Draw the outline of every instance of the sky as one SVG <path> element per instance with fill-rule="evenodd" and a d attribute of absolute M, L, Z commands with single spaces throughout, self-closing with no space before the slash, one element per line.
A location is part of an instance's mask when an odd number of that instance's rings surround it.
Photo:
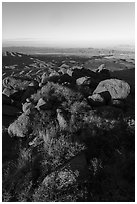
<path fill-rule="evenodd" d="M 2 2 L 2 38 L 3 44 L 12 45 L 48 46 L 65 47 L 91 47 L 121 45 L 134 45 L 135 41 L 135 2 L 87 2 L 42 2 Z"/>

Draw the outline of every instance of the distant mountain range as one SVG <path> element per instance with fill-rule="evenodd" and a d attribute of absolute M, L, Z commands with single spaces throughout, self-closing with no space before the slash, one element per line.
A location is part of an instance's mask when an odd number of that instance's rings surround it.
<path fill-rule="evenodd" d="M 35 47 L 19 46 L 5 47 L 3 46 L 2 50 L 3 52 L 7 51 L 12 52 L 21 52 L 27 54 L 69 54 L 86 55 L 92 55 L 90 56 L 98 55 L 119 54 L 122 52 L 123 54 L 126 53 L 126 54 L 130 52 L 130 53 L 134 53 L 134 47 L 130 46 L 121 46 L 120 44 L 120 46 L 108 48 L 106 49 L 100 48 L 102 49 L 96 48 L 60 48 L 42 47 Z"/>

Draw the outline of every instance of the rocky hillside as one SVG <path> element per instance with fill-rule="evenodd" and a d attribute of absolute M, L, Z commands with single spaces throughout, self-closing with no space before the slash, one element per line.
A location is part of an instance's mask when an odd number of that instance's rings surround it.
<path fill-rule="evenodd" d="M 3 201 L 7 202 L 79 202 L 133 202 L 135 198 L 134 191 L 134 163 L 135 155 L 134 151 L 135 129 L 134 106 L 134 78 L 125 75 L 125 71 L 133 71 L 133 62 L 125 60 L 117 59 L 113 70 L 122 70 L 123 74 L 120 75 L 107 68 L 113 62 L 108 58 L 103 57 L 91 58 L 84 58 L 68 56 L 60 57 L 39 57 L 11 52 L 2 57 L 8 57 L 9 61 L 3 61 L 3 92 L 2 97 L 3 109 Z M 16 58 L 11 63 L 10 58 Z"/>

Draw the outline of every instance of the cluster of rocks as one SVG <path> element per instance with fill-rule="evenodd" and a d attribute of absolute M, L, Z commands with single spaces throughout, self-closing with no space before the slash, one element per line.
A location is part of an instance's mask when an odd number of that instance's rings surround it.
<path fill-rule="evenodd" d="M 65 128 L 66 124 L 65 119 L 61 115 L 57 105 L 56 105 L 56 99 L 51 100 L 40 98 L 35 105 L 31 99 L 31 96 L 39 91 L 44 86 L 49 82 L 51 82 L 63 85 L 73 89 L 75 88 L 82 93 L 91 107 L 109 105 L 124 109 L 125 105 L 125 100 L 128 96 L 130 92 L 130 88 L 129 84 L 124 81 L 118 79 L 114 79 L 110 78 L 110 74 L 109 70 L 105 69 L 104 65 L 101 65 L 97 70 L 93 71 L 86 69 L 82 68 L 82 69 L 67 70 L 68 73 L 56 72 L 49 73 L 47 72 L 43 73 L 42 77 L 35 79 L 20 77 L 6 77 L 3 81 L 3 92 L 2 96 L 3 110 L 3 115 L 14 116 L 19 116 L 19 122 L 22 115 L 20 114 L 24 114 L 28 121 L 28 116 L 32 109 L 36 109 L 37 111 L 44 110 L 52 109 L 56 108 L 57 115 L 57 119 L 61 128 Z M 12 126 L 8 133 L 14 132 L 17 137 L 24 137 L 24 134 L 19 135 L 19 133 L 15 133 L 16 131 L 12 130 Z M 68 74 L 70 70 L 71 74 Z M 17 124 L 19 123 L 17 120 Z"/>
<path fill-rule="evenodd" d="M 66 108 L 65 110 L 57 103 L 63 99 L 57 100 L 56 95 L 51 93 L 50 98 L 46 97 L 48 94 L 43 97 L 40 93 L 46 93 L 47 84 L 51 82 L 54 84 L 58 84 L 57 88 L 63 86 L 65 92 L 65 87 L 72 90 L 76 90 L 76 92 L 80 93 L 86 102 L 87 107 L 91 108 L 90 111 L 95 109 L 104 115 L 104 109 L 118 116 L 120 111 L 124 109 L 127 97 L 130 93 L 130 87 L 128 83 L 122 80 L 111 78 L 110 72 L 102 65 L 98 67 L 98 69 L 93 71 L 82 68 L 68 69 L 68 67 L 64 66 L 58 71 L 51 72 L 48 70 L 40 77 L 38 76 L 34 78 L 14 77 L 13 76 L 3 79 L 3 92 L 2 96 L 3 110 L 3 115 L 10 116 L 15 116 L 16 120 L 8 126 L 8 134 L 12 137 L 19 137 L 24 138 L 28 135 L 31 137 L 28 139 L 29 149 L 38 146 L 40 137 L 44 140 L 45 146 L 48 145 L 47 139 L 51 137 L 51 131 L 53 135 L 56 128 L 52 122 L 52 130 L 46 126 L 46 122 L 44 117 L 45 135 L 39 132 L 39 136 L 33 135 L 33 128 L 35 128 L 33 122 L 34 117 L 41 117 L 44 112 L 51 114 L 52 110 L 55 114 L 53 116 L 57 123 L 60 131 L 64 132 L 68 130 L 68 115 Z M 53 179 L 55 185 L 60 183 L 60 190 L 76 181 L 80 182 L 84 182 L 88 177 L 90 175 L 88 167 L 87 158 L 84 147 L 80 147 L 79 154 L 72 154 L 71 160 L 67 159 L 64 163 L 44 178 L 41 185 L 46 187 L 51 186 L 51 178 Z M 93 131 L 86 125 L 87 129 L 84 127 L 80 134 L 82 139 L 89 139 L 88 136 L 100 135 L 93 126 Z M 91 116 L 88 117 L 82 120 L 89 121 Z M 73 110 L 70 114 L 71 119 L 75 111 Z M 35 95 L 36 93 L 37 99 L 35 100 Z M 110 124 L 106 121 L 106 125 Z M 57 140 L 60 140 L 61 135 Z M 71 150 L 71 145 L 68 146 Z M 95 120 L 96 123 L 100 121 Z M 96 166 L 94 170 L 96 172 Z"/>

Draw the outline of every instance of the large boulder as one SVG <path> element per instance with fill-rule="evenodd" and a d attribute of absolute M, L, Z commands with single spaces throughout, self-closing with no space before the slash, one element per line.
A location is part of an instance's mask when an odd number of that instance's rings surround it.
<path fill-rule="evenodd" d="M 11 99 L 7 96 L 3 94 L 2 95 L 2 104 L 10 105 L 12 103 Z"/>
<path fill-rule="evenodd" d="M 6 88 L 10 88 L 11 90 L 11 88 L 19 90 L 23 90 L 26 89 L 33 80 L 29 79 L 30 78 L 16 77 L 5 77 L 7 78 L 3 79 L 3 86 Z"/>
<path fill-rule="evenodd" d="M 2 106 L 2 115 L 11 116 L 16 116 L 20 114 L 21 113 L 19 109 L 16 107 L 11 105 L 7 105 L 5 104 L 3 105 Z"/>
<path fill-rule="evenodd" d="M 17 137 L 23 137 L 28 136 L 26 135 L 30 133 L 29 132 L 31 129 L 31 121 L 29 116 L 24 113 L 18 117 L 18 119 L 11 124 L 10 125 L 8 128 L 8 134 L 12 137 L 16 136 Z"/>
<path fill-rule="evenodd" d="M 98 84 L 98 85 L 96 89 L 94 90 L 93 94 L 97 94 L 102 92 L 107 91 L 109 92 L 113 100 L 114 99 L 126 99 L 130 92 L 130 87 L 128 83 L 122 80 L 116 79 L 110 79 L 102 81 Z"/>

